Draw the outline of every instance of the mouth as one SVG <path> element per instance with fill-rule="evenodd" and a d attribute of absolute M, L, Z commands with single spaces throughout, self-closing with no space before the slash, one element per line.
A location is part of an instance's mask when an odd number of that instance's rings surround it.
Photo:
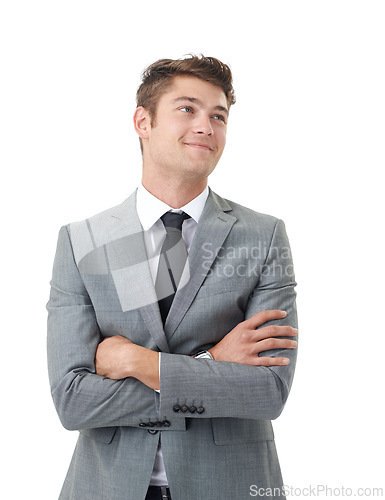
<path fill-rule="evenodd" d="M 186 143 L 183 143 L 187 146 L 202 150 L 213 151 L 213 148 L 206 144 L 195 142 L 190 142 Z"/>

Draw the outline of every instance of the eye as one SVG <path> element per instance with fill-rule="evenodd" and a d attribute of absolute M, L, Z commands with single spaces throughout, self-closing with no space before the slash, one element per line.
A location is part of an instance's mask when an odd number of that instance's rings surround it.
<path fill-rule="evenodd" d="M 192 113 L 193 111 L 192 107 L 188 106 L 183 106 L 178 109 L 186 113 Z"/>
<path fill-rule="evenodd" d="M 213 117 L 216 121 L 217 120 L 225 122 L 225 117 L 223 115 L 217 114 L 218 115 L 214 115 Z"/>

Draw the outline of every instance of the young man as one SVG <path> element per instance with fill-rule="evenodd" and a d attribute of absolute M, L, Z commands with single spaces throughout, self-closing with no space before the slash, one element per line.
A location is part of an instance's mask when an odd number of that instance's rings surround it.
<path fill-rule="evenodd" d="M 54 266 L 48 310 L 48 361 L 53 400 L 64 427 L 81 431 L 60 498 L 77 500 L 228 499 L 243 499 L 272 487 L 276 498 L 283 488 L 270 419 L 278 418 L 287 399 L 292 382 L 296 356 L 296 331 L 295 287 L 290 250 L 283 222 L 221 198 L 207 187 L 207 179 L 219 161 L 224 148 L 230 108 L 235 101 L 230 68 L 214 58 L 192 56 L 181 60 L 159 60 L 144 71 L 133 122 L 141 143 L 143 158 L 142 185 L 121 205 L 61 229 Z"/>

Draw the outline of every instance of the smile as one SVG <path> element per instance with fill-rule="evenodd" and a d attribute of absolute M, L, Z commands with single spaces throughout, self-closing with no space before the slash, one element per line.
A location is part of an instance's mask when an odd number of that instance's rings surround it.
<path fill-rule="evenodd" d="M 212 151 L 213 149 L 209 146 L 205 144 L 198 143 L 194 143 L 192 142 L 190 143 L 185 143 L 185 145 L 195 148 L 203 150 Z"/>

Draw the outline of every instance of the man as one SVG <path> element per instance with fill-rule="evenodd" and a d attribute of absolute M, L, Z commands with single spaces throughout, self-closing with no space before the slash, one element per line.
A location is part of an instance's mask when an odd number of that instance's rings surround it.
<path fill-rule="evenodd" d="M 145 70 L 137 95 L 134 125 L 140 140 L 143 157 L 142 185 L 121 205 L 61 229 L 54 266 L 48 310 L 48 363 L 53 398 L 63 426 L 81 431 L 60 499 L 149 500 L 161 498 L 177 500 L 250 498 L 257 488 L 275 488 L 276 498 L 283 485 L 270 420 L 278 417 L 287 399 L 293 377 L 296 354 L 296 318 L 294 282 L 289 245 L 282 222 L 219 197 L 207 187 L 207 178 L 219 161 L 224 148 L 230 108 L 235 101 L 230 68 L 214 58 L 192 56 L 179 60 L 160 60 Z"/>

